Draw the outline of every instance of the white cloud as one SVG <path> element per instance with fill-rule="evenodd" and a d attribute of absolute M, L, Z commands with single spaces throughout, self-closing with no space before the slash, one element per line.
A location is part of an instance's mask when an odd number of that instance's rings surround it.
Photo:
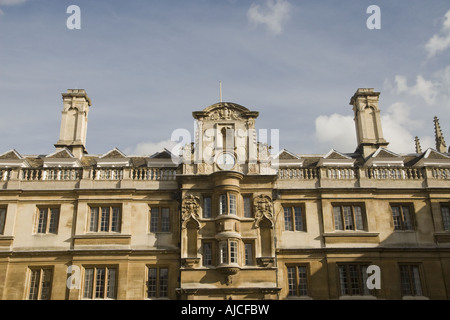
<path fill-rule="evenodd" d="M 406 93 L 412 95 L 421 97 L 428 105 L 434 104 L 439 93 L 440 81 L 434 82 L 430 80 L 426 80 L 421 74 L 416 77 L 416 84 L 413 86 L 408 86 L 406 77 L 399 75 L 395 75 L 395 86 L 390 81 L 386 79 L 384 83 L 384 88 L 390 91 L 398 94 L 402 93 Z"/>
<path fill-rule="evenodd" d="M 130 155 L 142 155 L 149 156 L 154 154 L 154 153 L 162 151 L 165 148 L 172 152 L 173 149 L 177 144 L 178 143 L 170 140 L 166 140 L 164 141 L 154 142 L 148 141 L 150 142 L 143 142 L 139 143 L 134 147 L 129 148 L 125 149 L 125 154 Z"/>
<path fill-rule="evenodd" d="M 420 122 L 419 122 L 410 118 L 410 112 L 411 108 L 404 103 L 398 102 L 391 105 L 381 117 L 382 128 L 385 140 L 389 141 L 388 149 L 398 153 L 409 153 L 414 152 L 414 138 L 409 129 L 414 129 L 420 126 Z"/>
<path fill-rule="evenodd" d="M 389 142 L 388 149 L 398 153 L 409 153 L 414 152 L 414 138 L 410 131 L 421 126 L 421 122 L 411 119 L 410 114 L 410 107 L 403 103 L 399 102 L 393 104 L 387 109 L 385 114 L 381 116 L 381 121 L 384 138 Z M 338 114 L 333 114 L 330 116 L 323 115 L 316 118 L 315 123 L 315 132 L 317 140 L 321 143 L 326 144 L 331 148 L 344 152 L 353 152 L 357 146 L 355 124 L 352 116 L 345 116 Z M 424 137 L 426 144 L 430 143 L 428 137 Z"/>
<path fill-rule="evenodd" d="M 275 34 L 280 34 L 283 30 L 283 25 L 290 17 L 290 10 L 292 9 L 292 5 L 288 1 L 284 0 L 267 0 L 264 8 L 257 4 L 252 3 L 247 13 L 247 17 L 252 24 L 257 25 L 261 24 L 265 25 L 270 33 Z"/>
<path fill-rule="evenodd" d="M 356 136 L 354 120 L 352 116 L 344 116 L 336 113 L 329 116 L 323 115 L 316 118 L 315 123 L 315 132 L 317 140 L 321 143 L 329 145 L 329 147 L 342 152 L 353 152 L 356 148 Z"/>
<path fill-rule="evenodd" d="M 443 25 L 441 31 L 442 35 L 436 34 L 431 37 L 425 46 L 428 53 L 428 57 L 433 57 L 438 53 L 445 50 L 450 47 L 450 9 L 445 15 Z"/>

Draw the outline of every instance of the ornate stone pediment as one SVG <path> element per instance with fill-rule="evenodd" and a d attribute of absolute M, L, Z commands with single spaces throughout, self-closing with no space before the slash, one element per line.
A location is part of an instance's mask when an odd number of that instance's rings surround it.
<path fill-rule="evenodd" d="M 269 196 L 260 194 L 254 200 L 254 206 L 255 220 L 256 218 L 255 225 L 258 228 L 260 223 L 263 219 L 267 219 L 268 222 L 270 222 L 270 226 L 273 227 L 273 209 L 272 200 Z"/>
<path fill-rule="evenodd" d="M 200 207 L 199 202 L 199 196 L 189 195 L 182 200 L 181 211 L 183 223 L 182 224 L 182 228 L 186 228 L 187 223 L 191 220 L 195 221 L 199 227 L 199 212 L 198 212 Z"/>
<path fill-rule="evenodd" d="M 226 121 L 246 119 L 251 119 L 251 121 L 258 117 L 258 112 L 251 111 L 248 109 L 238 104 L 229 102 L 221 102 L 210 106 L 206 108 L 202 111 L 193 112 L 193 116 L 197 119 L 210 120 L 216 121 L 217 120 L 226 120 Z"/>
<path fill-rule="evenodd" d="M 242 118 L 241 116 L 241 112 L 238 112 L 234 107 L 230 106 L 227 104 L 223 104 L 222 107 L 216 109 L 210 112 L 206 118 L 208 120 L 237 120 Z"/>

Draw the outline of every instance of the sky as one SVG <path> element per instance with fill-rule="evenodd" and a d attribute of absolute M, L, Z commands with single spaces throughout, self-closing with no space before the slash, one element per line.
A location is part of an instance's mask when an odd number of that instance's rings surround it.
<path fill-rule="evenodd" d="M 181 127 L 194 133 L 193 111 L 199 111 L 219 101 L 219 82 L 222 82 L 223 101 L 233 102 L 259 112 L 256 129 L 279 130 L 279 146 L 296 154 L 325 154 L 332 149 L 345 153 L 355 152 L 357 142 L 350 99 L 358 88 L 372 88 L 381 93 L 379 102 L 384 136 L 390 143 L 387 149 L 400 154 L 415 153 L 414 137 L 418 135 L 423 150 L 435 147 L 433 117 L 437 116 L 446 141 L 450 146 L 450 1 L 399 0 L 395 1 L 313 0 L 133 0 L 126 1 L 111 0 L 0 0 L 0 154 L 13 148 L 23 155 L 51 154 L 59 137 L 62 106 L 61 94 L 70 89 L 85 89 L 92 102 L 89 117 L 86 148 L 90 154 L 103 154 L 116 147 L 128 155 L 150 155 L 175 143 L 170 141 L 173 131 Z M 79 29 L 68 29 L 68 20 L 73 22 L 73 11 L 66 12 L 70 4 L 80 7 Z M 372 4 L 379 7 L 379 15 L 368 9 Z M 380 29 L 368 28 L 378 21 Z"/>

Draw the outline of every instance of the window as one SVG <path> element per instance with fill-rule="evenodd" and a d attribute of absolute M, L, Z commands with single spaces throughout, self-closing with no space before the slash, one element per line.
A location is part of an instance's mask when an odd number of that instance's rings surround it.
<path fill-rule="evenodd" d="M 0 208 L 0 235 L 4 234 L 4 230 L 6 219 L 6 215 L 7 209 L 5 208 Z"/>
<path fill-rule="evenodd" d="M 335 230 L 365 230 L 365 221 L 364 212 L 362 206 L 358 205 L 333 205 L 334 218 Z"/>
<path fill-rule="evenodd" d="M 49 233 L 57 234 L 59 218 L 59 208 L 52 208 L 47 207 L 43 208 L 39 208 L 38 211 L 38 215 L 36 233 L 40 233 L 44 234 Z"/>
<path fill-rule="evenodd" d="M 89 231 L 94 232 L 120 232 L 121 216 L 121 208 L 118 206 L 91 206 Z"/>
<path fill-rule="evenodd" d="M 391 205 L 393 221 L 394 225 L 394 230 L 413 230 L 414 228 L 413 217 L 412 213 L 411 206 L 407 205 Z"/>
<path fill-rule="evenodd" d="M 150 232 L 169 232 L 170 230 L 170 209 L 166 207 L 161 208 L 157 207 L 152 207 L 150 211 Z"/>
<path fill-rule="evenodd" d="M 253 247 L 253 243 L 249 242 L 245 243 L 244 242 L 245 256 L 245 265 L 250 266 L 254 265 Z"/>
<path fill-rule="evenodd" d="M 147 298 L 151 299 L 154 298 L 164 298 L 168 296 L 168 268 L 148 267 L 147 295 Z"/>
<path fill-rule="evenodd" d="M 444 205 L 441 205 L 441 211 L 443 223 L 444 230 L 446 231 L 450 231 L 450 205 L 446 204 L 442 204 Z M 0 233 L 1 231 L 1 225 L 0 226 Z M 0 219 L 0 224 L 1 224 L 1 220 Z"/>
<path fill-rule="evenodd" d="M 251 196 L 244 196 L 243 199 L 244 213 L 244 217 L 249 218 L 253 217 L 252 216 L 251 205 Z"/>
<path fill-rule="evenodd" d="M 117 268 L 109 267 L 91 267 L 85 269 L 84 289 L 83 298 L 88 299 L 116 299 Z"/>
<path fill-rule="evenodd" d="M 44 268 L 34 268 L 30 270 L 30 281 L 28 299 L 31 300 L 49 300 L 51 295 L 52 275 L 52 269 Z"/>
<path fill-rule="evenodd" d="M 284 219 L 285 231 L 306 231 L 306 225 L 304 215 L 302 208 L 303 207 L 297 206 L 288 207 L 284 207 Z"/>
<path fill-rule="evenodd" d="M 203 266 L 211 266 L 212 264 L 212 243 L 210 242 L 204 242 L 203 245 Z"/>
<path fill-rule="evenodd" d="M 203 218 L 211 218 L 212 216 L 212 206 L 211 197 L 208 196 L 203 198 Z"/>
<path fill-rule="evenodd" d="M 288 296 L 307 296 L 308 294 L 307 277 L 307 273 L 306 266 L 287 266 L 288 282 Z"/>
<path fill-rule="evenodd" d="M 400 265 L 401 279 L 401 287 L 403 296 L 423 296 L 421 281 L 419 271 L 419 265 Z"/>
<path fill-rule="evenodd" d="M 238 244 L 236 240 L 226 240 L 228 241 L 223 241 L 219 242 L 219 246 L 220 262 L 221 264 L 238 263 Z"/>
<path fill-rule="evenodd" d="M 367 265 L 355 264 L 342 264 L 338 266 L 339 273 L 340 291 L 341 295 L 369 295 L 370 291 L 367 286 L 366 282 L 368 277 L 367 272 Z"/>
<path fill-rule="evenodd" d="M 219 214 L 223 215 L 225 214 L 236 215 L 236 196 L 235 194 L 227 193 L 228 194 L 223 194 L 219 196 Z"/>

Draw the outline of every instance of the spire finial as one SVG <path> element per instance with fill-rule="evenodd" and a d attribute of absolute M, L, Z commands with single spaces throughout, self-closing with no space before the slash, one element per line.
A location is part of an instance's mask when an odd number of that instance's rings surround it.
<path fill-rule="evenodd" d="M 434 118 L 435 133 L 436 149 L 436 150 L 442 153 L 448 152 L 447 151 L 446 144 L 439 124 L 439 120 L 436 115 Z"/>
<path fill-rule="evenodd" d="M 422 151 L 419 138 L 416 135 L 415 140 L 415 147 L 416 153 L 422 153 Z"/>

